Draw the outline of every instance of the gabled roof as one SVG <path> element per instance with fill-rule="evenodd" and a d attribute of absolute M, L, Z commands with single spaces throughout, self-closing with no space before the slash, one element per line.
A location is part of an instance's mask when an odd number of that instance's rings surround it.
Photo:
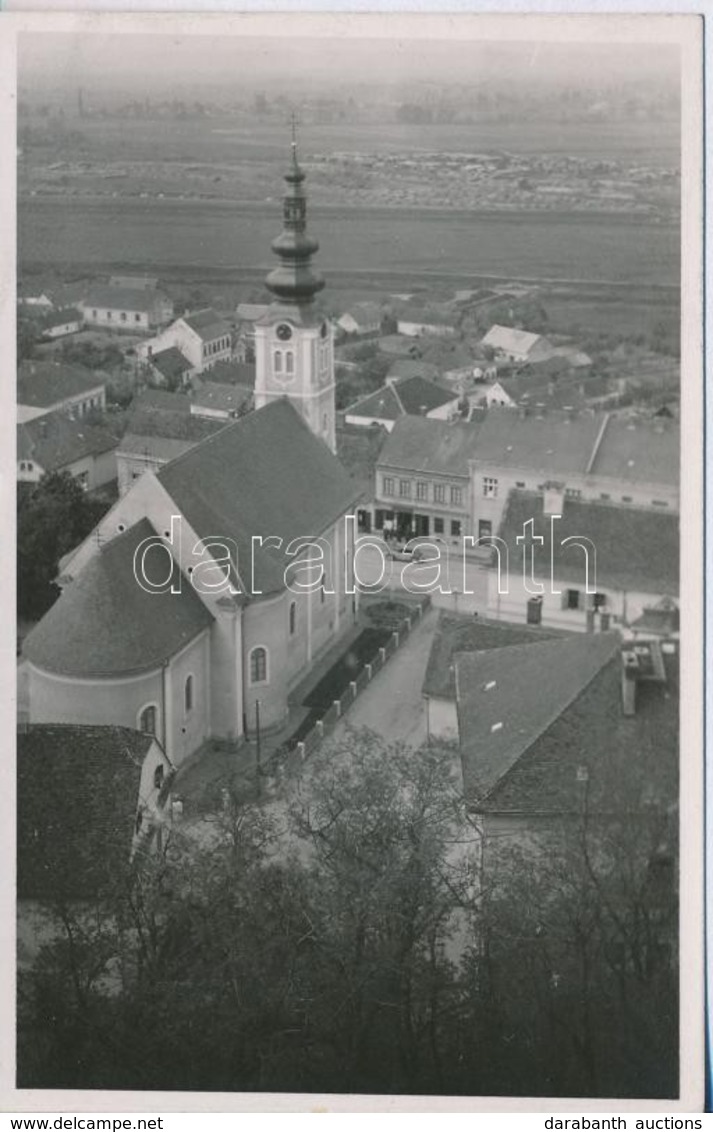
<path fill-rule="evenodd" d="M 254 548 L 254 590 L 266 594 L 284 589 L 284 569 L 292 559 L 283 552 L 291 540 L 319 536 L 334 522 L 351 510 L 359 493 L 344 468 L 322 440 L 317 438 L 287 398 L 281 398 L 231 424 L 158 472 L 158 479 L 200 539 L 220 534 L 236 541 L 239 555 L 238 570 L 247 591 L 253 590 L 250 565 Z M 252 545 L 255 536 L 282 538 L 282 547 Z"/>
<path fill-rule="evenodd" d="M 576 416 L 571 420 L 564 412 L 548 412 L 542 417 L 531 415 L 522 418 L 518 412 L 497 411 L 488 413 L 479 434 L 477 450 L 472 453 L 479 463 L 492 463 L 503 469 L 527 469 L 539 472 L 545 476 L 574 474 L 585 475 L 598 437 L 605 421 L 605 414 L 598 413 Z"/>
<path fill-rule="evenodd" d="M 17 460 L 32 460 L 45 472 L 58 471 L 87 456 L 95 456 L 116 448 L 120 439 L 106 427 L 88 424 L 86 420 L 74 420 L 61 411 L 56 411 L 17 425 Z"/>
<path fill-rule="evenodd" d="M 677 486 L 680 478 L 680 430 L 678 422 L 668 422 L 638 417 L 634 418 L 610 417 L 608 421 L 591 470 L 591 474 L 615 477 L 624 481 L 654 483 L 664 483 L 671 486 Z"/>
<path fill-rule="evenodd" d="M 536 345 L 545 341 L 541 335 L 514 328 L 494 324 L 481 341 L 481 345 L 489 346 L 496 350 L 501 350 L 506 353 L 527 354 L 531 352 Z"/>
<path fill-rule="evenodd" d="M 555 630 L 531 627 L 450 614 L 441 612 L 433 639 L 423 686 L 424 695 L 439 698 L 455 699 L 456 691 L 454 657 L 457 653 L 488 650 L 536 643 L 562 636 Z"/>
<path fill-rule="evenodd" d="M 511 570 L 519 571 L 524 547 L 516 541 L 522 538 L 526 523 L 532 522 L 531 533 L 539 539 L 534 556 L 534 575 L 549 579 L 551 555 L 555 580 L 583 586 L 585 582 L 585 555 L 575 540 L 588 539 L 596 550 L 596 558 L 589 557 L 595 577 L 589 581 L 596 588 L 674 596 L 678 593 L 680 540 L 678 515 L 669 513 L 567 499 L 563 503 L 561 518 L 554 522 L 554 547 L 551 546 L 553 524 L 543 512 L 543 498 L 539 493 L 514 490 L 509 495 L 499 533 L 508 548 Z M 572 542 L 561 545 L 569 537 Z"/>
<path fill-rule="evenodd" d="M 108 284 L 92 284 L 85 293 L 82 304 L 86 308 L 97 308 L 135 313 L 151 313 L 159 300 L 166 301 L 164 296 L 154 290 L 143 287 L 134 287 L 116 286 Z"/>
<path fill-rule="evenodd" d="M 35 724 L 17 733 L 17 897 L 21 900 L 70 900 L 95 898 L 119 882 L 129 868 L 143 762 L 154 741 L 153 737 L 124 727 Z"/>
<path fill-rule="evenodd" d="M 83 678 L 117 677 L 154 669 L 185 646 L 212 623 L 212 616 L 174 562 L 170 582 L 179 592 L 147 592 L 138 582 L 134 573 L 134 556 L 140 544 L 149 537 L 161 542 L 149 521 L 144 519 L 102 546 L 70 584 L 25 640 L 22 652 L 30 662 L 51 672 Z M 148 549 L 144 559 L 147 579 L 165 587 L 168 562 L 166 550 Z"/>
<path fill-rule="evenodd" d="M 344 412 L 348 416 L 379 420 L 394 421 L 405 414 L 403 407 L 392 385 L 387 383 L 378 390 L 348 407 Z"/>
<path fill-rule="evenodd" d="M 17 378 L 17 404 L 40 408 L 56 406 L 68 399 L 103 388 L 105 384 L 104 378 L 80 365 L 70 365 L 53 361 L 23 361 L 19 366 Z"/>
<path fill-rule="evenodd" d="M 475 453 L 482 430 L 482 422 L 469 422 L 457 421 L 452 423 L 417 416 L 405 415 L 397 420 L 383 448 L 378 466 L 468 478 L 469 472 L 468 461 Z"/>
<path fill-rule="evenodd" d="M 52 311 L 45 316 L 42 321 L 42 326 L 48 330 L 58 326 L 82 322 L 82 313 L 74 308 L 64 308 Z"/>
<path fill-rule="evenodd" d="M 422 415 L 458 399 L 458 395 L 454 393 L 452 389 L 445 388 L 420 376 L 414 376 L 403 378 L 393 383 L 397 395 L 406 413 L 412 415 Z"/>
<path fill-rule="evenodd" d="M 168 380 L 180 378 L 185 373 L 193 368 L 191 363 L 176 346 L 150 354 L 146 360 Z"/>
<path fill-rule="evenodd" d="M 583 634 L 525 645 L 459 654 L 455 659 L 459 729 L 465 793 L 472 799 L 484 800 L 518 761 L 560 716 L 612 657 L 619 654 L 620 639 L 617 633 Z"/>
<path fill-rule="evenodd" d="M 536 736 L 535 729 L 525 721 L 525 730 L 533 736 L 509 770 L 502 774 L 476 806 L 480 812 L 517 815 L 577 813 L 625 815 L 628 821 L 638 812 L 669 811 L 678 803 L 678 776 L 679 746 L 678 723 L 678 655 L 664 655 L 666 682 L 637 681 L 635 716 L 626 716 L 621 707 L 621 657 L 616 649 L 587 682 L 586 666 L 578 656 L 572 663 L 582 679 L 582 688 Z M 508 747 L 507 716 L 503 713 L 503 731 L 485 734 L 483 748 L 493 776 L 504 763 L 497 739 L 505 738 L 504 749 Z M 522 687 L 528 688 L 518 664 L 511 657 L 501 676 L 516 692 L 513 700 L 519 699 Z M 477 786 L 480 748 L 471 743 L 463 756 L 464 775 Z M 577 638 L 591 648 L 595 668 L 601 635 Z M 562 678 L 564 664 L 553 659 L 550 675 Z M 546 686 L 542 694 L 555 705 L 558 697 Z M 465 726 L 471 738 L 478 743 L 475 733 Z M 544 681 L 544 669 L 535 679 Z"/>
<path fill-rule="evenodd" d="M 188 326 L 204 341 L 210 341 L 230 334 L 230 325 L 211 308 L 207 308 L 199 311 L 181 316 L 184 323 Z"/>

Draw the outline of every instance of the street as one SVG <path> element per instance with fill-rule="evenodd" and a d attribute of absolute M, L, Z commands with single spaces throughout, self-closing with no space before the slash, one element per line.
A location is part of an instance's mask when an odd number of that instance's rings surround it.
<path fill-rule="evenodd" d="M 383 590 L 405 590 L 413 594 L 429 593 L 434 606 L 455 612 L 484 614 L 487 603 L 488 569 L 474 558 L 467 558 L 459 551 L 444 544 L 439 547 L 440 556 L 436 557 L 430 547 L 426 550 L 430 558 L 405 562 L 391 558 L 386 546 L 378 536 L 360 536 L 356 543 L 355 554 L 355 569 L 357 584 L 362 589 L 380 584 Z"/>

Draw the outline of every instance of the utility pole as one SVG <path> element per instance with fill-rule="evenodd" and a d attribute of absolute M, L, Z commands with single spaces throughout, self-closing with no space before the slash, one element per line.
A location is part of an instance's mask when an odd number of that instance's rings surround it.
<path fill-rule="evenodd" d="M 258 800 L 260 799 L 261 787 L 260 779 L 261 771 L 261 745 L 260 722 L 260 701 L 256 699 L 255 706 L 256 732 L 256 792 Z"/>

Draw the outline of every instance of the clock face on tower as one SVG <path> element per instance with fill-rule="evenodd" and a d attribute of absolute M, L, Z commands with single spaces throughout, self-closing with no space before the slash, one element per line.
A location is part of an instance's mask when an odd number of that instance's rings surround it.
<path fill-rule="evenodd" d="M 276 329 L 276 336 L 282 341 L 288 341 L 292 336 L 292 329 L 287 323 L 280 323 Z"/>

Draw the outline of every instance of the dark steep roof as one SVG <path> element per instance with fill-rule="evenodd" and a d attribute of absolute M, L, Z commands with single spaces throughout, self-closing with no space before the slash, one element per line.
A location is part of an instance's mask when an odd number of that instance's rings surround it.
<path fill-rule="evenodd" d="M 677 514 L 564 499 L 561 518 L 554 523 L 553 567 L 555 579 L 585 584 L 585 558 L 582 549 L 572 543 L 561 545 L 564 539 L 588 538 L 596 549 L 596 577 L 590 580 L 595 587 L 674 596 L 679 592 L 679 522 Z M 549 517 L 544 515 L 542 496 L 536 493 L 516 490 L 510 493 L 498 535 L 507 544 L 511 570 L 519 571 L 524 548 L 515 541 L 523 535 L 525 522 L 533 521 L 532 534 L 545 540 L 537 545 L 534 560 L 535 575 L 550 578 L 551 524 Z"/>
<path fill-rule="evenodd" d="M 130 312 L 151 314 L 159 300 L 165 301 L 165 297 L 154 289 L 143 287 L 129 287 L 106 284 L 93 284 L 86 293 L 82 303 L 85 308 L 96 308 Z"/>
<path fill-rule="evenodd" d="M 359 493 L 344 468 L 322 440 L 316 437 L 290 402 L 283 397 L 229 425 L 197 447 L 161 469 L 157 477 L 199 538 L 222 536 L 234 539 L 239 549 L 238 571 L 248 594 L 253 588 L 251 574 L 252 537 L 282 537 L 282 548 L 255 546 L 254 556 L 255 592 L 266 594 L 284 589 L 284 569 L 291 560 L 283 551 L 291 540 L 321 535 L 334 521 L 351 510 Z"/>
<path fill-rule="evenodd" d="M 619 650 L 620 639 L 617 633 L 585 634 L 480 652 L 458 654 L 455 659 L 459 728 L 465 792 L 469 797 L 481 799 L 487 796 L 542 734 L 565 710 L 600 670 Z"/>
<path fill-rule="evenodd" d="M 57 405 L 66 400 L 105 386 L 105 380 L 102 376 L 79 365 L 70 365 L 53 361 L 23 361 L 18 369 L 17 384 L 17 404 L 40 408 Z"/>
<path fill-rule="evenodd" d="M 396 420 L 405 413 L 398 397 L 392 386 L 387 384 L 366 397 L 349 406 L 345 411 L 346 415 L 378 420 Z"/>
<path fill-rule="evenodd" d="M 144 519 L 104 545 L 65 589 L 59 598 L 25 640 L 23 652 L 30 662 L 51 672 L 82 678 L 116 677 L 153 669 L 179 651 L 212 623 L 213 617 L 174 563 L 171 579 L 171 587 L 180 587 L 180 592 L 148 592 L 140 586 L 134 574 L 134 556 L 139 543 L 157 533 L 148 520 Z M 167 567 L 166 551 L 149 550 L 144 558 L 147 579 L 165 586 Z"/>
<path fill-rule="evenodd" d="M 624 716 L 621 705 L 621 657 L 616 650 L 588 682 L 585 678 L 579 692 L 539 735 L 534 735 L 511 768 L 502 775 L 477 805 L 479 812 L 507 814 L 581 813 L 584 809 L 591 814 L 624 814 L 629 821 L 636 813 L 669 810 L 678 802 L 679 720 L 679 680 L 677 655 L 664 655 L 666 683 L 638 682 L 635 716 Z M 522 686 L 522 675 L 513 661 L 509 678 L 518 699 Z M 480 754 L 471 745 L 463 760 L 477 762 Z M 590 646 L 601 638 L 585 637 Z M 562 672 L 557 662 L 551 676 Z"/>
<path fill-rule="evenodd" d="M 403 378 L 394 383 L 396 392 L 405 412 L 412 415 L 420 415 L 442 406 L 457 399 L 457 394 L 421 376 L 413 376 Z"/>
<path fill-rule="evenodd" d="M 107 427 L 89 424 L 86 420 L 75 420 L 58 410 L 17 425 L 17 460 L 33 460 L 46 472 L 59 470 L 84 457 L 97 455 L 115 449 L 120 441 Z"/>
<path fill-rule="evenodd" d="M 182 316 L 182 321 L 187 325 L 204 341 L 210 341 L 230 334 L 230 325 L 211 308 L 207 308 L 196 312 Z"/>
<path fill-rule="evenodd" d="M 176 346 L 168 348 L 151 354 L 147 360 L 160 374 L 168 380 L 178 379 L 185 373 L 193 368 L 191 363 Z"/>
<path fill-rule="evenodd" d="M 474 456 L 482 429 L 481 422 L 456 422 L 452 423 L 422 417 L 406 415 L 398 419 L 384 446 L 379 461 L 380 466 L 451 476 L 469 477 L 468 460 Z"/>
<path fill-rule="evenodd" d="M 456 695 L 454 657 L 456 653 L 491 650 L 540 642 L 562 636 L 557 630 L 528 627 L 441 612 L 433 639 L 422 692 L 428 696 L 454 699 Z"/>
<path fill-rule="evenodd" d="M 17 899 L 61 900 L 95 898 L 119 881 L 129 865 L 143 763 L 154 737 L 121 727 L 46 724 L 30 726 L 17 735 Z"/>

